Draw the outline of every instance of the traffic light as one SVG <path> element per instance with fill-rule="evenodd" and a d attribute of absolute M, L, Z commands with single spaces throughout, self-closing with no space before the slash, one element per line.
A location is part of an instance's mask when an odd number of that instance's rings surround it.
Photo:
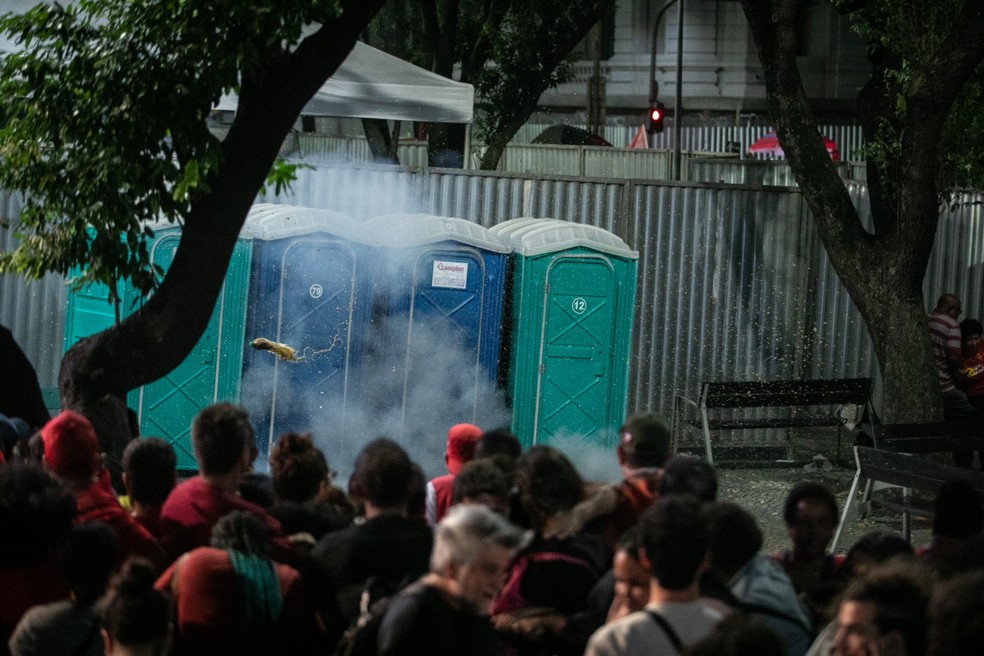
<path fill-rule="evenodd" d="M 664 129 L 665 110 L 663 102 L 655 102 L 650 107 L 648 111 L 648 117 L 647 132 L 651 133 L 661 133 Z"/>

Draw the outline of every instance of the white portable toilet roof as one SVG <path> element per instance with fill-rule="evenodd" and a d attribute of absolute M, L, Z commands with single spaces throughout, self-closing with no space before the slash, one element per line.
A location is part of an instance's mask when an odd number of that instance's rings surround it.
<path fill-rule="evenodd" d="M 363 229 L 360 224 L 348 216 L 334 211 L 289 205 L 262 203 L 253 206 L 248 215 L 240 235 L 244 239 L 274 240 L 320 232 L 332 234 L 357 243 L 372 244 L 371 233 Z"/>
<path fill-rule="evenodd" d="M 534 256 L 578 247 L 582 247 L 629 259 L 638 259 L 638 252 L 632 249 L 620 238 L 609 231 L 596 226 L 581 224 L 550 218 L 516 218 L 496 225 L 488 231 L 509 244 L 513 252 L 526 257 Z"/>
<path fill-rule="evenodd" d="M 454 241 L 470 245 L 488 251 L 505 254 L 510 253 L 510 247 L 487 229 L 480 225 L 464 219 L 423 214 L 388 214 L 375 217 L 360 224 L 368 232 L 373 233 L 376 245 L 392 248 L 399 248 L 421 246 L 446 241 Z"/>

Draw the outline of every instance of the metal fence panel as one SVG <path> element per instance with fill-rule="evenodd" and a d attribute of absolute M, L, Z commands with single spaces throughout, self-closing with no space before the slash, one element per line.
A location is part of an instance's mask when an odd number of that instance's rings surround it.
<path fill-rule="evenodd" d="M 686 170 L 686 180 L 693 182 L 706 182 L 728 184 L 793 187 L 798 185 L 788 163 L 783 160 L 771 160 L 739 159 L 735 157 L 692 157 L 688 158 Z M 833 165 L 841 178 L 847 180 L 855 180 L 854 176 L 862 167 L 845 162 L 838 162 Z"/>
<path fill-rule="evenodd" d="M 62 353 L 65 308 L 67 301 L 67 288 L 61 276 L 50 274 L 39 280 L 29 281 L 18 275 L 8 274 L 0 276 L 0 323 L 7 327 L 37 371 L 43 386 L 55 386 Z M 18 218 L 23 205 L 21 195 L 2 192 L 0 196 L 0 218 L 10 222 L 10 227 L 5 229 L 0 223 L 0 247 L 5 252 L 13 251 L 18 242 Z M 4 367 L 0 362 L 0 376 Z"/>
<path fill-rule="evenodd" d="M 499 163 L 498 170 L 506 172 L 523 173 L 535 173 L 551 175 L 583 175 L 585 150 L 591 147 L 564 145 L 537 145 L 517 144 L 506 147 Z"/>
<path fill-rule="evenodd" d="M 673 153 L 669 151 L 605 148 L 585 148 L 584 169 L 583 176 L 590 177 L 638 178 L 642 179 L 665 180 L 672 179 Z"/>
<path fill-rule="evenodd" d="M 824 252 L 803 198 L 796 189 L 786 188 L 596 179 L 390 167 L 317 165 L 300 171 L 292 191 L 281 196 L 263 195 L 258 200 L 291 203 L 336 210 L 359 219 L 390 212 L 420 212 L 461 217 L 488 226 L 518 216 L 548 216 L 602 227 L 616 233 L 640 252 L 638 287 L 627 409 L 668 412 L 674 394 L 695 394 L 700 380 L 873 376 L 878 370 L 865 326 Z M 924 288 L 927 308 L 942 290 L 962 295 L 966 316 L 980 318 L 984 296 L 984 192 L 965 192 L 943 213 Z M 39 286 L 31 286 L 12 276 L 0 278 L 0 323 L 8 324 L 38 369 L 43 386 L 55 385 L 64 319 L 65 289 L 59 278 L 51 275 Z M 870 223 L 866 189 L 854 182 L 848 186 L 863 219 Z M 3 197 L 5 216 L 16 218 L 20 208 L 14 196 Z M 9 250 L 16 241 L 12 230 L 0 230 L 0 243 Z"/>

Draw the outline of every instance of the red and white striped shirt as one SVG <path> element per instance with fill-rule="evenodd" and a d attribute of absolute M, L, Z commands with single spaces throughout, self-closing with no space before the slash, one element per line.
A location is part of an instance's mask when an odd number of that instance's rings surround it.
<path fill-rule="evenodd" d="M 961 342 L 961 334 L 958 322 L 944 311 L 936 309 L 928 315 L 929 332 L 934 352 L 934 359 L 938 372 L 941 391 L 946 392 L 954 389 L 955 387 L 950 371 L 950 361 L 958 362 L 962 361 Z"/>

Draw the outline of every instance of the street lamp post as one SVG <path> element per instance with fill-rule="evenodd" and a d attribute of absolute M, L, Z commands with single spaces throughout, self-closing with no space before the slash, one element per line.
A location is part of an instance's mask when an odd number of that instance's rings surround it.
<path fill-rule="evenodd" d="M 658 41 L 658 28 L 662 17 L 669 8 L 676 3 L 678 10 L 677 33 L 676 72 L 675 82 L 676 86 L 674 109 L 673 135 L 674 145 L 674 179 L 679 180 L 681 176 L 681 170 L 682 158 L 680 145 L 682 102 L 682 49 L 684 10 L 684 0 L 667 0 L 659 10 L 653 22 L 651 45 L 649 77 L 649 101 L 648 106 L 652 107 L 657 100 L 658 94 L 658 86 L 655 76 L 655 66 Z M 650 136 L 650 147 L 654 146 L 654 137 Z"/>

